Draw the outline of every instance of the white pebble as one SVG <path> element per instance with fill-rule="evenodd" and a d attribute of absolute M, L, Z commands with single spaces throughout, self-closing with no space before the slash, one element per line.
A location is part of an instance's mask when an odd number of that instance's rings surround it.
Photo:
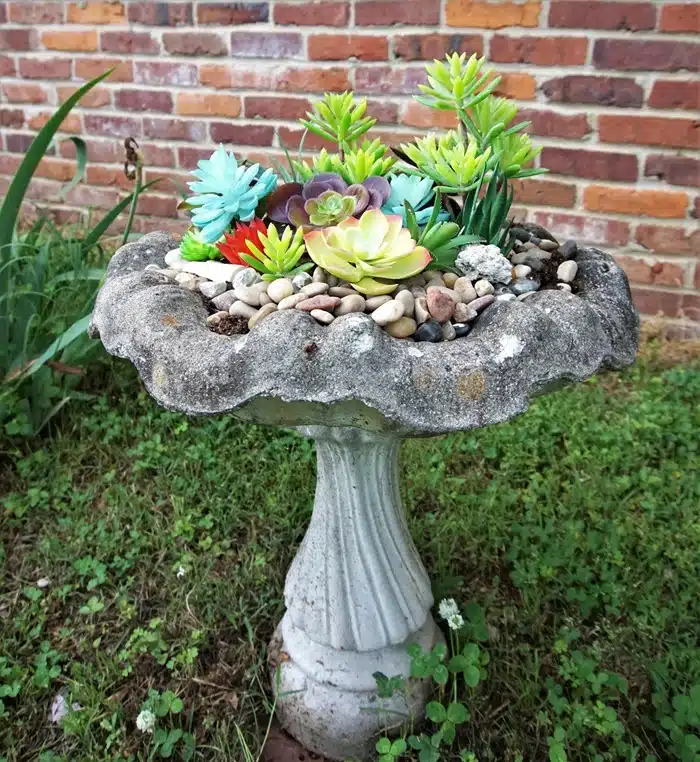
<path fill-rule="evenodd" d="M 559 244 L 557 242 L 546 239 L 542 239 L 539 245 L 539 249 L 546 251 L 552 251 L 558 248 Z"/>
<path fill-rule="evenodd" d="M 329 274 L 327 276 L 327 282 L 329 286 L 329 288 L 332 288 L 338 285 L 339 280 L 336 276 Z"/>
<path fill-rule="evenodd" d="M 372 318 L 378 325 L 383 326 L 396 321 L 403 316 L 403 312 L 404 308 L 400 301 L 391 300 L 376 308 L 371 314 Z"/>
<path fill-rule="evenodd" d="M 409 290 L 414 297 L 414 298 L 425 297 L 426 295 L 426 289 L 422 286 L 411 286 Z"/>
<path fill-rule="evenodd" d="M 249 329 L 251 329 L 265 318 L 277 310 L 277 305 L 273 303 L 268 303 L 259 309 L 254 315 L 249 318 L 248 325 Z"/>
<path fill-rule="evenodd" d="M 557 288 L 561 291 L 570 292 L 568 293 L 572 292 L 572 288 L 570 284 L 568 283 L 557 283 Z"/>
<path fill-rule="evenodd" d="M 170 265 L 177 262 L 180 262 L 182 259 L 179 248 L 177 248 L 167 252 L 164 258 L 165 265 Z"/>
<path fill-rule="evenodd" d="M 493 285 L 487 280 L 481 279 L 474 284 L 474 288 L 476 292 L 476 294 L 480 297 L 488 295 L 493 294 L 495 290 Z"/>
<path fill-rule="evenodd" d="M 415 300 L 414 307 L 414 312 L 416 321 L 419 325 L 431 318 L 427 305 L 426 297 L 419 297 Z"/>
<path fill-rule="evenodd" d="M 206 297 L 212 299 L 222 294 L 227 291 L 227 283 L 224 281 L 219 281 L 215 282 L 211 281 L 207 281 L 200 283 L 199 290 Z"/>
<path fill-rule="evenodd" d="M 248 286 L 239 286 L 234 289 L 234 296 L 240 300 L 253 307 L 260 307 L 260 290 L 252 288 Z"/>
<path fill-rule="evenodd" d="M 391 296 L 387 295 L 378 295 L 367 299 L 365 308 L 366 312 L 370 313 L 375 310 L 380 306 L 392 300 Z"/>
<path fill-rule="evenodd" d="M 227 317 L 229 313 L 225 311 L 220 311 L 207 317 L 207 325 L 216 325 L 220 322 L 223 317 Z"/>
<path fill-rule="evenodd" d="M 333 314 L 324 310 L 320 309 L 315 309 L 310 311 L 310 315 L 320 323 L 326 325 L 330 324 L 335 318 Z"/>
<path fill-rule="evenodd" d="M 274 303 L 267 293 L 264 292 L 260 294 L 260 304 L 261 306 L 265 306 L 269 304 Z"/>
<path fill-rule="evenodd" d="M 231 280 L 234 289 L 243 286 L 245 287 L 250 286 L 261 281 L 261 277 L 259 273 L 252 268 L 246 267 L 235 274 Z"/>
<path fill-rule="evenodd" d="M 317 266 L 313 271 L 312 280 L 315 283 L 327 283 L 327 275 L 325 271 L 321 267 Z"/>
<path fill-rule="evenodd" d="M 305 286 L 312 282 L 312 277 L 306 272 L 301 273 L 293 277 L 292 281 L 295 291 L 298 291 Z"/>
<path fill-rule="evenodd" d="M 281 278 L 271 282 L 268 287 L 267 294 L 275 303 L 279 303 L 285 298 L 292 295 L 294 292 L 294 287 L 292 281 L 287 278 Z"/>
<path fill-rule="evenodd" d="M 361 294 L 356 293 L 355 293 L 341 297 L 341 304 L 336 308 L 335 313 L 336 316 L 340 316 L 353 313 L 364 312 L 365 308 L 365 299 Z"/>
<path fill-rule="evenodd" d="M 530 266 L 523 264 L 519 264 L 514 267 L 514 274 L 516 279 L 525 278 L 531 274 L 532 270 Z"/>
<path fill-rule="evenodd" d="M 309 298 L 306 294 L 300 292 L 289 296 L 281 300 L 278 304 L 278 309 L 281 310 L 293 309 L 297 304 Z"/>
<path fill-rule="evenodd" d="M 395 295 L 395 300 L 401 303 L 403 307 L 403 315 L 406 317 L 412 317 L 414 312 L 414 306 L 415 300 L 413 295 L 407 290 L 401 291 Z"/>
<path fill-rule="evenodd" d="M 496 301 L 506 302 L 511 301 L 513 301 L 517 299 L 516 295 L 512 293 L 503 293 L 505 294 L 501 294 L 496 297 Z"/>
<path fill-rule="evenodd" d="M 456 304 L 453 316 L 455 322 L 464 323 L 471 321 L 477 317 L 477 312 L 467 304 L 461 303 Z"/>
<path fill-rule="evenodd" d="M 395 321 L 388 324 L 385 327 L 386 332 L 391 336 L 395 338 L 407 338 L 415 333 L 417 326 L 416 321 L 409 317 L 404 316 Z"/>
<path fill-rule="evenodd" d="M 576 262 L 571 259 L 560 264 L 557 270 L 557 277 L 559 281 L 566 283 L 572 282 L 577 274 L 578 266 Z"/>
<path fill-rule="evenodd" d="M 477 298 L 476 290 L 469 279 L 465 277 L 460 277 L 455 282 L 453 288 L 456 293 L 462 302 L 469 303 Z"/>
<path fill-rule="evenodd" d="M 232 304 L 229 310 L 229 314 L 243 317 L 249 319 L 257 312 L 256 308 L 240 300 Z"/>
<path fill-rule="evenodd" d="M 305 286 L 300 289 L 300 292 L 304 294 L 309 298 L 319 295 L 324 294 L 328 291 L 329 287 L 327 283 L 323 282 L 313 282 Z"/>
<path fill-rule="evenodd" d="M 328 295 L 342 297 L 358 294 L 355 290 L 349 287 L 341 286 L 334 286 L 329 288 Z"/>

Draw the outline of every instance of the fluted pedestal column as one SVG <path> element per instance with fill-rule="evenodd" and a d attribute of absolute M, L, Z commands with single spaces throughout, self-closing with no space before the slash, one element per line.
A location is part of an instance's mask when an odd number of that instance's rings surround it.
<path fill-rule="evenodd" d="M 373 675 L 377 670 L 388 676 L 409 676 L 408 644 L 418 642 L 428 651 L 441 636 L 429 612 L 433 602 L 429 579 L 409 534 L 398 487 L 398 455 L 401 439 L 351 428 L 315 427 L 299 429 L 317 442 L 318 473 L 314 509 L 309 528 L 285 581 L 285 601 L 287 610 L 270 647 L 275 690 L 274 666 L 281 665 L 277 712 L 281 724 L 306 747 L 333 759 L 366 758 L 371 753 L 378 735 L 385 728 L 398 726 L 411 716 L 421 716 L 427 687 L 417 680 L 408 681 L 406 695 L 379 700 Z"/>

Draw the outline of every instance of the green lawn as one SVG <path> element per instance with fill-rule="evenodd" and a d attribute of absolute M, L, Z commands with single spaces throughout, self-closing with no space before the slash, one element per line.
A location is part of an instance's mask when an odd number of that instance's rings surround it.
<path fill-rule="evenodd" d="M 170 750 L 136 728 L 135 720 L 150 691 L 172 691 L 183 700 L 157 720 L 159 729 L 185 731 L 171 736 L 174 759 L 186 758 L 193 733 L 195 760 L 244 761 L 243 738 L 255 757 L 269 719 L 265 647 L 283 611 L 282 582 L 311 510 L 314 479 L 314 447 L 294 433 L 238 424 L 227 418 L 195 420 L 156 408 L 126 363 L 104 360 L 90 384 L 109 392 L 68 407 L 43 438 L 27 445 L 0 442 L 0 492 L 3 496 L 0 560 L 0 760 L 80 761 L 158 759 Z M 700 760 L 700 708 L 684 697 L 700 682 L 700 412 L 700 366 L 693 363 L 666 368 L 648 361 L 619 376 L 607 375 L 537 401 L 525 416 L 491 429 L 405 444 L 402 459 L 403 488 L 413 535 L 432 578 L 437 599 L 447 596 L 484 613 L 489 639 L 481 644 L 490 657 L 487 679 L 463 697 L 472 716 L 443 760 L 459 760 L 459 750 L 474 752 L 480 762 L 548 761 L 548 739 L 557 731 L 569 761 L 626 760 Z M 59 691 L 82 707 L 54 725 L 46 717 Z"/>

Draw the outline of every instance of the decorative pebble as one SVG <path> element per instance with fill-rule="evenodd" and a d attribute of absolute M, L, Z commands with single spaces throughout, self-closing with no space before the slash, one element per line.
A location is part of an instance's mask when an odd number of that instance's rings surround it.
<path fill-rule="evenodd" d="M 530 232 L 520 227 L 515 226 L 511 228 L 511 232 L 515 238 L 519 241 L 524 243 L 529 241 L 530 237 Z"/>
<path fill-rule="evenodd" d="M 481 297 L 489 294 L 493 294 L 495 289 L 493 285 L 488 281 L 484 279 L 480 279 L 474 284 L 474 288 L 476 292 L 477 296 Z"/>
<path fill-rule="evenodd" d="M 411 286 L 409 290 L 413 297 L 415 298 L 426 297 L 426 291 L 423 286 Z"/>
<path fill-rule="evenodd" d="M 516 279 L 522 278 L 526 278 L 532 272 L 532 268 L 528 265 L 524 264 L 517 264 L 514 268 L 514 275 Z"/>
<path fill-rule="evenodd" d="M 421 324 L 430 319 L 430 314 L 427 307 L 427 302 L 425 297 L 419 297 L 415 299 L 414 306 L 414 316 L 417 323 Z"/>
<path fill-rule="evenodd" d="M 264 292 L 260 294 L 260 305 L 263 306 L 268 305 L 275 302 L 273 302 L 273 301 L 266 292 Z"/>
<path fill-rule="evenodd" d="M 364 312 L 366 302 L 363 296 L 356 292 L 342 297 L 338 306 L 335 311 L 335 316 L 340 316 L 353 313 Z"/>
<path fill-rule="evenodd" d="M 371 313 L 380 306 L 392 300 L 390 295 L 380 295 L 379 296 L 371 297 L 366 300 L 365 312 Z"/>
<path fill-rule="evenodd" d="M 149 263 L 145 268 L 146 271 L 160 271 L 160 268 L 161 269 L 159 265 L 154 263 Z"/>
<path fill-rule="evenodd" d="M 559 247 L 559 252 L 562 257 L 566 260 L 570 259 L 576 255 L 578 248 L 576 241 L 572 240 L 568 240 Z"/>
<path fill-rule="evenodd" d="M 413 317 L 415 300 L 413 295 L 407 290 L 405 291 L 401 291 L 395 295 L 395 300 L 401 303 L 403 307 L 403 315 L 407 317 Z"/>
<path fill-rule="evenodd" d="M 456 332 L 453 326 L 450 322 L 448 322 L 442 325 L 442 339 L 447 342 L 456 338 Z"/>
<path fill-rule="evenodd" d="M 452 317 L 455 307 L 455 301 L 442 288 L 428 287 L 427 291 L 426 300 L 428 309 L 432 317 L 440 323 L 446 322 Z"/>
<path fill-rule="evenodd" d="M 234 292 L 235 297 L 240 300 L 251 306 L 256 307 L 260 307 L 260 295 L 261 293 L 259 289 L 255 289 L 249 286 L 242 286 L 235 287 Z"/>
<path fill-rule="evenodd" d="M 470 244 L 460 251 L 456 259 L 456 266 L 464 276 L 472 280 L 485 279 L 490 281 L 507 283 L 511 280 L 512 263 L 505 257 L 497 246 L 480 244 Z"/>
<path fill-rule="evenodd" d="M 178 274 L 175 279 L 182 287 L 190 291 L 196 291 L 198 290 L 201 279 L 188 273 L 182 273 Z"/>
<path fill-rule="evenodd" d="M 525 259 L 525 264 L 530 267 L 532 271 L 537 272 L 541 272 L 544 268 L 544 264 L 545 258 L 530 255 Z M 550 254 L 547 258 L 551 258 Z"/>
<path fill-rule="evenodd" d="M 309 297 L 305 294 L 300 292 L 287 297 L 281 300 L 278 304 L 278 309 L 280 310 L 293 309 L 299 303 L 308 299 Z"/>
<path fill-rule="evenodd" d="M 333 296 L 343 297 L 358 294 L 355 290 L 349 287 L 339 286 L 333 286 L 335 287 L 330 287 L 328 293 Z"/>
<path fill-rule="evenodd" d="M 294 287 L 292 281 L 287 278 L 281 278 L 271 282 L 268 287 L 267 294 L 275 303 L 279 303 L 286 297 L 293 295 L 294 291 Z"/>
<path fill-rule="evenodd" d="M 539 248 L 535 243 L 531 241 L 527 241 L 524 245 L 525 249 L 531 251 Z"/>
<path fill-rule="evenodd" d="M 169 278 L 174 280 L 177 275 L 178 275 L 179 271 L 174 269 L 166 268 L 156 268 L 159 273 Z"/>
<path fill-rule="evenodd" d="M 487 296 L 480 297 L 470 303 L 471 308 L 478 313 L 482 312 L 485 309 L 489 306 L 495 301 L 495 297 L 492 295 L 485 295 Z"/>
<path fill-rule="evenodd" d="M 406 338 L 412 336 L 418 327 L 415 320 L 409 317 L 404 316 L 393 322 L 392 322 L 385 326 L 386 333 L 395 338 Z"/>
<path fill-rule="evenodd" d="M 167 252 L 164 258 L 165 264 L 169 266 L 175 262 L 181 261 L 182 259 L 179 248 L 171 250 Z"/>
<path fill-rule="evenodd" d="M 391 300 L 376 308 L 371 314 L 372 319 L 380 326 L 385 326 L 397 320 L 402 317 L 404 308 L 401 302 L 395 300 Z"/>
<path fill-rule="evenodd" d="M 531 235 L 530 242 L 536 246 L 538 249 L 542 243 L 542 240 L 536 235 Z"/>
<path fill-rule="evenodd" d="M 515 301 L 517 298 L 514 293 L 507 293 L 496 296 L 496 301 L 508 302 L 509 301 Z"/>
<path fill-rule="evenodd" d="M 572 260 L 568 260 L 561 263 L 557 270 L 557 278 L 560 282 L 569 283 L 573 281 L 578 271 L 578 264 Z"/>
<path fill-rule="evenodd" d="M 468 303 L 476 299 L 478 296 L 470 280 L 465 277 L 460 277 L 455 282 L 453 287 L 462 302 Z"/>
<path fill-rule="evenodd" d="M 308 298 L 324 294 L 328 291 L 329 287 L 326 282 L 313 282 L 301 288 L 299 292 L 306 294 Z"/>
<path fill-rule="evenodd" d="M 296 304 L 295 309 L 307 312 L 317 309 L 323 310 L 331 312 L 339 305 L 341 301 L 339 297 L 330 296 L 326 294 L 319 294 Z"/>
<path fill-rule="evenodd" d="M 525 292 L 516 297 L 518 301 L 523 301 L 532 296 L 538 292 L 532 291 L 528 292 Z"/>
<path fill-rule="evenodd" d="M 265 318 L 274 312 L 278 309 L 276 304 L 272 303 L 268 303 L 259 309 L 254 315 L 250 317 L 248 324 L 249 329 L 251 329 Z"/>
<path fill-rule="evenodd" d="M 471 325 L 464 323 L 454 323 L 453 326 L 455 333 L 456 338 L 460 338 L 466 336 L 471 330 Z"/>
<path fill-rule="evenodd" d="M 558 244 L 556 241 L 546 240 L 541 240 L 538 247 L 542 250 L 550 252 L 555 250 L 558 248 Z"/>
<path fill-rule="evenodd" d="M 477 317 L 477 312 L 472 308 L 471 303 L 469 305 L 460 303 L 455 306 L 454 314 L 453 316 L 456 321 L 462 323 L 468 322 Z"/>
<path fill-rule="evenodd" d="M 454 283 L 461 277 L 454 273 L 450 272 L 446 272 L 443 276 L 443 281 L 448 288 L 454 288 Z"/>
<path fill-rule="evenodd" d="M 312 282 L 312 277 L 307 272 L 303 272 L 293 277 L 292 280 L 293 285 L 296 291 L 301 290 L 305 286 Z"/>
<path fill-rule="evenodd" d="M 222 321 L 221 319 L 229 316 L 229 313 L 225 311 L 220 311 L 208 316 L 206 320 L 208 325 L 215 325 Z"/>
<path fill-rule="evenodd" d="M 242 301 L 238 300 L 230 306 L 229 313 L 231 315 L 237 315 L 249 319 L 257 312 L 256 308 Z"/>
<path fill-rule="evenodd" d="M 238 272 L 233 276 L 232 284 L 234 289 L 242 286 L 247 287 L 251 286 L 261 281 L 261 276 L 255 269 L 246 267 Z"/>
<path fill-rule="evenodd" d="M 442 329 L 440 323 L 436 320 L 430 319 L 418 327 L 413 336 L 416 342 L 421 342 L 423 341 L 436 343 L 442 340 Z"/>
<path fill-rule="evenodd" d="M 320 323 L 324 325 L 329 325 L 335 319 L 334 315 L 329 312 L 322 309 L 315 309 L 310 312 L 312 317 Z"/>
<path fill-rule="evenodd" d="M 206 297 L 212 299 L 222 294 L 227 291 L 227 283 L 224 281 L 212 282 L 214 281 L 206 281 L 199 284 L 199 291 Z"/>
<path fill-rule="evenodd" d="M 532 279 L 524 278 L 515 281 L 511 286 L 512 292 L 517 296 L 527 293 L 537 291 L 539 284 Z"/>
<path fill-rule="evenodd" d="M 444 282 L 441 278 L 431 277 L 431 279 L 427 282 L 425 286 L 426 290 L 432 287 L 433 288 L 437 287 L 438 288 L 444 288 L 445 286 Z"/>
<path fill-rule="evenodd" d="M 231 306 L 237 299 L 233 290 L 228 290 L 212 299 L 212 303 L 216 309 L 228 311 Z"/>
<path fill-rule="evenodd" d="M 557 289 L 561 291 L 572 292 L 572 288 L 570 284 L 566 283 L 557 283 Z"/>
<path fill-rule="evenodd" d="M 312 276 L 312 282 L 317 283 L 327 283 L 327 276 L 325 271 L 319 266 L 314 268 Z"/>
<path fill-rule="evenodd" d="M 328 272 L 326 281 L 328 284 L 330 289 L 331 288 L 337 286 L 339 282 L 339 279 L 335 276 L 331 274 L 330 275 Z"/>

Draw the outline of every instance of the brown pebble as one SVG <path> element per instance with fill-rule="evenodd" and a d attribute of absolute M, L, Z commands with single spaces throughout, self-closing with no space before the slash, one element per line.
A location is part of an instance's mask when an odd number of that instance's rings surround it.
<path fill-rule="evenodd" d="M 341 303 L 341 299 L 339 297 L 331 296 L 324 294 L 319 294 L 296 304 L 295 309 L 302 311 L 309 312 L 317 309 L 331 312 Z"/>
<path fill-rule="evenodd" d="M 432 317 L 440 323 L 446 322 L 452 317 L 455 307 L 455 302 L 445 289 L 429 286 L 427 290 L 426 300 L 428 309 Z"/>

